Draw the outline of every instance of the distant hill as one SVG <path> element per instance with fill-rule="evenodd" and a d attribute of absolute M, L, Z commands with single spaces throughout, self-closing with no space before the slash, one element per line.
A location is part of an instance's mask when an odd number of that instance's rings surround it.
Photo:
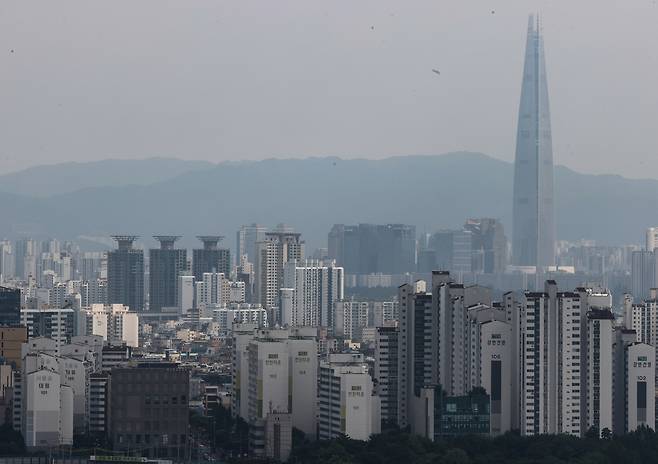
<path fill-rule="evenodd" d="M 70 238 L 80 235 L 95 237 L 119 232 L 145 235 L 177 233 L 185 235 L 184 246 L 194 244 L 196 234 L 220 233 L 227 236 L 226 244 L 234 248 L 235 232 L 241 224 L 255 222 L 271 226 L 280 222 L 291 224 L 302 233 L 310 248 L 326 245 L 326 236 L 333 223 L 414 223 L 419 233 L 442 227 L 459 227 L 467 217 L 487 216 L 501 218 L 510 237 L 513 165 L 476 153 L 452 153 L 439 156 L 403 156 L 379 160 L 344 160 L 332 157 L 303 159 L 267 160 L 257 162 L 210 164 L 154 183 L 108 184 L 61 193 L 38 199 L 17 195 L 0 194 L 0 235 L 14 236 L 22 233 Z M 563 167 L 556 167 L 556 184 L 558 237 L 562 239 L 592 238 L 607 244 L 641 243 L 644 228 L 658 223 L 658 180 L 633 180 L 611 175 L 598 176 L 580 174 Z"/>
<path fill-rule="evenodd" d="M 165 180 L 187 172 L 211 167 L 215 165 L 205 161 L 187 161 L 170 158 L 151 158 L 140 160 L 131 160 L 111 159 L 93 162 L 71 162 L 59 164 L 38 166 L 0 176 L 0 191 L 10 193 L 32 196 L 42 197 L 71 192 L 89 187 L 139 185 L 146 185 Z"/>

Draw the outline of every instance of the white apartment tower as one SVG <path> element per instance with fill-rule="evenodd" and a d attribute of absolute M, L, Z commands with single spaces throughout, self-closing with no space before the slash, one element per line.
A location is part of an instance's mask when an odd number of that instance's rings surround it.
<path fill-rule="evenodd" d="M 332 263 L 328 265 L 324 265 L 317 261 L 307 260 L 303 265 L 294 259 L 287 262 L 284 268 L 282 289 L 292 289 L 292 305 L 281 306 L 281 323 L 291 326 L 333 327 L 334 311 L 335 302 L 343 299 L 344 293 L 344 272 L 342 267 L 337 267 Z"/>
<path fill-rule="evenodd" d="M 265 240 L 256 243 L 256 256 L 254 265 L 255 275 L 255 301 L 272 313 L 270 319 L 275 323 L 282 322 L 278 313 L 279 305 L 279 291 L 283 287 L 283 270 L 286 263 L 293 260 L 302 262 L 304 255 L 304 242 L 300 240 L 301 234 L 283 230 L 276 232 L 269 232 L 265 234 Z"/>
<path fill-rule="evenodd" d="M 330 354 L 328 361 L 320 363 L 319 398 L 319 439 L 324 440 L 331 439 L 341 435 L 345 435 L 354 440 L 368 440 L 371 435 L 380 433 L 381 429 L 380 406 L 379 398 L 373 393 L 373 384 L 362 354 Z"/>
<path fill-rule="evenodd" d="M 513 378 L 512 365 L 512 326 L 506 320 L 505 310 L 495 308 L 491 308 L 485 305 L 476 305 L 468 309 L 469 326 L 469 341 L 466 348 L 468 357 L 467 371 L 470 377 L 468 387 L 469 391 L 476 387 L 481 387 L 486 390 L 490 398 L 490 434 L 495 435 L 500 435 L 512 429 L 512 399 L 511 395 Z"/>
<path fill-rule="evenodd" d="M 520 388 L 519 422 L 522 435 L 532 435 L 550 433 L 563 433 L 579 436 L 581 432 L 581 374 L 580 370 L 581 330 L 581 299 L 578 293 L 566 292 L 558 293 L 555 281 L 546 281 L 546 292 L 527 292 L 521 297 L 520 306 L 516 308 L 518 315 L 512 315 L 512 320 L 519 322 L 518 350 L 517 348 Z"/>

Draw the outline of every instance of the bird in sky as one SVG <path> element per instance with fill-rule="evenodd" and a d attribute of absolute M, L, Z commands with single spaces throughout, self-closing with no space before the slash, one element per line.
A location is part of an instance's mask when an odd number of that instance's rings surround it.
<path fill-rule="evenodd" d="M 432 72 L 438 75 L 440 75 L 440 71 L 436 69 L 432 69 Z"/>

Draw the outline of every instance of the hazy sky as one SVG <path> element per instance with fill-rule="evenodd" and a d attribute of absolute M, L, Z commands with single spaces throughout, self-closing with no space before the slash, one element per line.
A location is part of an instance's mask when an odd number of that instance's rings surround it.
<path fill-rule="evenodd" d="M 0 173 L 35 164 L 99 159 L 164 156 L 211 161 L 333 155 L 376 158 L 405 154 L 435 154 L 457 150 L 481 151 L 506 160 L 513 159 L 527 14 L 540 9 L 543 16 L 556 162 L 589 173 L 618 173 L 635 177 L 658 177 L 658 6 L 655 0 L 439 0 L 427 1 L 405 0 L 262 0 L 174 0 L 51 1 L 1 0 L 0 5 Z"/>

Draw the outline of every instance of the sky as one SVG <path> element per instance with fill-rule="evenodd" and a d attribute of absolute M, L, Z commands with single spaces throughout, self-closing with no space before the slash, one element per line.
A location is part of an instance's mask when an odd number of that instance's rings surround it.
<path fill-rule="evenodd" d="M 216 161 L 319 156 L 382 158 L 395 155 L 436 154 L 461 150 L 482 152 L 512 162 L 528 14 L 540 10 L 544 27 L 555 162 L 582 172 L 658 178 L 658 6 L 655 0 L 431 0 L 138 0 L 57 0 L 3 0 L 0 4 L 0 173 L 46 163 L 160 156 Z"/>

